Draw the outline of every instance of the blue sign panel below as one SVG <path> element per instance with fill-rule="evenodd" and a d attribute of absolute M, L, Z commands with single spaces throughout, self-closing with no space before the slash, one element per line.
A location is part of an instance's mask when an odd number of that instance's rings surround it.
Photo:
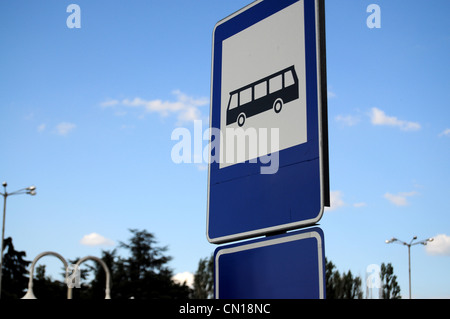
<path fill-rule="evenodd" d="M 325 299 L 325 269 L 324 236 L 321 228 L 315 227 L 309 229 L 238 243 L 217 248 L 214 255 L 215 269 L 215 299 Z"/>

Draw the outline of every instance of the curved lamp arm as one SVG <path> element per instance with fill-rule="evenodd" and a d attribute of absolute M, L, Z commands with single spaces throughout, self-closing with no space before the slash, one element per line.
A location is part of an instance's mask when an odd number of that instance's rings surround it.
<path fill-rule="evenodd" d="M 33 276 L 35 265 L 39 259 L 45 256 L 50 255 L 56 257 L 62 261 L 66 270 L 65 280 L 67 283 L 68 269 L 68 264 L 64 258 L 59 254 L 55 252 L 49 251 L 41 253 L 40 254 L 36 256 L 32 263 L 30 267 L 30 273 L 29 278 L 28 289 L 25 295 L 20 299 L 37 299 L 34 294 L 33 291 Z M 71 300 L 71 296 L 68 289 L 67 298 Z"/>
<path fill-rule="evenodd" d="M 101 259 L 97 257 L 93 256 L 87 256 L 82 258 L 76 263 L 76 267 L 78 267 L 84 262 L 88 260 L 93 260 L 99 263 L 103 267 L 106 274 L 106 282 L 105 295 L 105 299 L 111 299 L 110 294 L 110 272 L 105 262 Z M 72 288 L 69 287 L 69 292 L 71 297 L 72 292 Z"/>

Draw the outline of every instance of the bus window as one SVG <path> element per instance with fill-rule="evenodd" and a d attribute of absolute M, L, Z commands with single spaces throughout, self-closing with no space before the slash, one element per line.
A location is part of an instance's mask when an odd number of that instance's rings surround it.
<path fill-rule="evenodd" d="M 281 74 L 277 76 L 270 79 L 269 82 L 269 93 L 273 93 L 277 91 L 282 89 L 282 76 Z"/>
<path fill-rule="evenodd" d="M 236 92 L 234 95 L 233 93 L 230 97 L 228 108 L 229 110 L 232 109 L 236 108 L 238 105 L 238 95 Z"/>
<path fill-rule="evenodd" d="M 249 88 L 244 90 L 240 92 L 240 105 L 243 105 L 248 103 L 252 101 L 252 89 L 251 87 Z"/>
<path fill-rule="evenodd" d="M 265 96 L 267 95 L 267 82 L 265 81 L 260 83 L 254 86 L 254 96 L 255 100 Z"/>
<path fill-rule="evenodd" d="M 295 82 L 292 72 L 292 70 L 287 71 L 284 75 L 285 75 L 285 87 L 287 87 L 295 84 Z"/>

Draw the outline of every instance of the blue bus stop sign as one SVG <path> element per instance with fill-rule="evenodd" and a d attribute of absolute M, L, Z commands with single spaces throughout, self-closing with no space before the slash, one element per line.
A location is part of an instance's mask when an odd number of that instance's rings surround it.
<path fill-rule="evenodd" d="M 282 235 L 271 236 L 261 239 L 247 241 L 243 243 L 227 245 L 216 249 L 214 256 L 215 274 L 215 298 L 220 299 L 325 299 L 325 274 L 324 235 L 319 227 L 309 229 Z"/>
<path fill-rule="evenodd" d="M 208 182 L 207 225 L 207 237 L 210 242 L 218 244 L 303 227 L 317 223 L 321 218 L 325 206 L 329 205 L 327 116 L 324 23 L 324 9 L 323 0 L 259 0 L 217 23 L 213 34 L 212 79 L 210 126 L 211 137 Z"/>

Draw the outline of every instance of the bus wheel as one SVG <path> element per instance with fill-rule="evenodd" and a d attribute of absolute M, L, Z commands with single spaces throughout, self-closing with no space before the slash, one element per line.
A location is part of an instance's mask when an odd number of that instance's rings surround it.
<path fill-rule="evenodd" d="M 276 113 L 280 113 L 282 109 L 283 103 L 284 102 L 280 99 L 277 99 L 274 103 L 274 107 L 273 105 L 274 110 Z"/>
<path fill-rule="evenodd" d="M 242 113 L 238 116 L 237 121 L 238 124 L 240 128 L 241 127 L 244 125 L 246 118 L 245 114 L 243 113 Z"/>

